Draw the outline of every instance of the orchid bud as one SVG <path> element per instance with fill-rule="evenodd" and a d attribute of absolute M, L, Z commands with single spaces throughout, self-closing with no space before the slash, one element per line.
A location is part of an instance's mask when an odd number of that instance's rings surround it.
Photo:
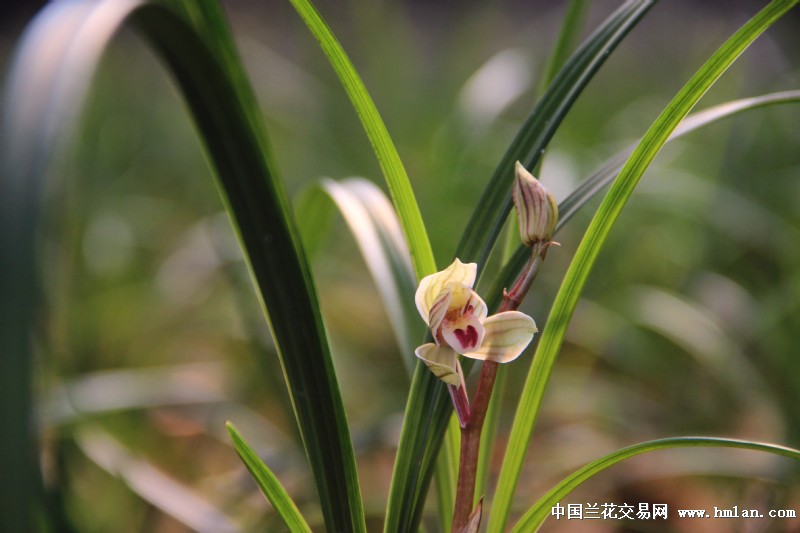
<path fill-rule="evenodd" d="M 555 200 L 548 190 L 518 161 L 515 166 L 516 176 L 513 192 L 513 200 L 518 216 L 521 239 L 526 246 L 532 247 L 538 244 L 548 243 L 552 239 L 558 220 L 558 208 Z"/>

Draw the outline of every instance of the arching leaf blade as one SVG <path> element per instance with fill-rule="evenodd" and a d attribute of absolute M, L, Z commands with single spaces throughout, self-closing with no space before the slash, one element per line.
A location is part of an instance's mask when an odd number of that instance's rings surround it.
<path fill-rule="evenodd" d="M 353 450 L 341 397 L 319 308 L 319 301 L 285 193 L 270 164 L 264 130 L 254 98 L 244 80 L 240 62 L 225 62 L 223 71 L 213 74 L 213 56 L 202 61 L 198 49 L 201 45 L 180 34 L 177 27 L 165 23 L 165 16 L 141 12 L 136 24 L 160 52 L 181 86 L 215 165 L 224 193 L 223 198 L 242 244 L 276 344 L 303 441 L 315 478 L 326 523 L 331 530 L 365 531 L 364 516 Z"/>
<path fill-rule="evenodd" d="M 380 189 L 373 183 L 362 178 L 349 178 L 340 182 L 326 179 L 304 191 L 297 200 L 300 227 L 305 242 L 316 248 L 327 233 L 327 225 L 320 222 L 328 218 L 331 201 L 345 220 L 351 233 L 356 241 L 382 299 L 406 367 L 410 375 L 414 374 L 416 359 L 413 355 L 416 339 L 420 338 L 422 328 L 415 328 L 417 324 L 422 325 L 414 301 L 416 279 L 410 263 L 408 249 L 402 237 L 398 220 L 391 204 Z M 459 430 L 451 425 L 448 431 L 450 437 L 445 441 L 434 472 L 437 494 L 438 514 L 442 525 L 450 525 L 455 492 Z"/>
<path fill-rule="evenodd" d="M 772 2 L 759 12 L 718 49 L 679 92 L 650 127 L 612 185 L 585 234 L 557 294 L 541 337 L 519 402 L 498 483 L 498 487 L 489 524 L 489 532 L 498 532 L 504 529 L 531 435 L 540 409 L 543 396 L 567 327 L 589 273 L 611 228 L 644 172 L 677 126 L 702 96 L 753 40 L 795 4 L 797 0 L 783 1 L 778 0 Z"/>
<path fill-rule="evenodd" d="M 4 422 L 0 428 L 0 520 L 0 531 L 33 531 L 35 520 L 46 521 L 33 415 L 33 363 L 35 358 L 31 341 L 38 309 L 40 287 L 37 275 L 37 228 L 42 212 L 40 204 L 43 176 L 53 165 L 57 151 L 64 146 L 58 141 L 76 130 L 68 112 L 83 100 L 73 96 L 85 93 L 85 81 L 63 70 L 63 56 L 75 56 L 75 37 L 85 25 L 94 8 L 88 2 L 53 3 L 29 25 L 16 51 L 4 87 L 2 115 L 0 119 L 0 253 L 3 265 L 0 275 L 0 344 L 4 348 L 0 360 L 0 402 L 4 407 Z M 131 5 L 120 1 L 112 6 L 104 6 L 104 13 L 110 24 L 117 24 Z M 100 27 L 96 30 L 80 55 L 93 57 L 106 36 Z M 41 43 L 46 41 L 55 53 L 47 54 Z"/>
<path fill-rule="evenodd" d="M 35 272 L 33 221 L 37 221 L 42 188 L 60 142 L 73 129 L 87 91 L 87 84 L 103 50 L 120 26 L 128 22 L 161 54 L 180 85 L 217 173 L 221 196 L 243 247 L 248 265 L 278 347 L 303 442 L 317 483 L 323 514 L 330 530 L 365 531 L 364 518 L 352 445 L 319 311 L 316 293 L 281 184 L 277 180 L 268 160 L 269 150 L 259 112 L 216 2 L 186 3 L 145 2 L 54 2 L 41 17 L 49 31 L 27 42 L 20 54 L 22 66 L 11 75 L 10 118 L 4 118 L 3 143 L 21 143 L 25 150 L 3 150 L 4 166 L 14 178 L 2 181 L 11 193 L 1 195 L 17 208 L 8 212 L 10 225 L 3 224 L 3 253 L 14 257 L 13 272 Z M 27 275 L 7 294 L 3 286 L 3 314 L 36 292 L 36 279 Z M 21 303 L 29 308 L 14 323 L 25 337 L 31 330 L 33 304 Z M 68 37 L 66 46 L 53 48 L 46 38 L 49 32 Z M 19 359 L 28 360 L 31 346 L 25 338 L 17 346 Z M 27 62 L 43 61 L 44 70 L 27 71 Z M 5 228 L 19 228 L 24 230 L 7 241 Z M 34 86 L 39 103 L 30 97 Z"/>
<path fill-rule="evenodd" d="M 628 0 L 609 17 L 579 48 L 557 75 L 522 126 L 504 155 L 487 185 L 465 229 L 455 255 L 463 261 L 476 262 L 479 267 L 479 275 L 511 209 L 511 194 L 515 164 L 518 160 L 527 168 L 533 168 L 538 164 L 549 142 L 574 103 L 614 49 L 654 4 L 654 0 Z"/>
<path fill-rule="evenodd" d="M 290 0 L 295 9 L 318 42 L 340 80 L 365 130 L 384 175 L 410 251 L 417 280 L 436 271 L 436 265 L 421 215 L 405 169 L 383 121 L 373 101 L 351 61 L 329 27 L 309 0 Z"/>
<path fill-rule="evenodd" d="M 530 508 L 515 525 L 512 531 L 516 533 L 526 533 L 538 530 L 550 513 L 552 508 L 582 483 L 601 472 L 627 459 L 643 454 L 666 449 L 707 447 L 732 448 L 760 451 L 794 459 L 800 461 L 800 450 L 769 444 L 743 440 L 700 437 L 675 437 L 655 440 L 637 444 L 616 451 L 589 463 L 563 480 L 549 491 Z"/>
<path fill-rule="evenodd" d="M 226 427 L 231 438 L 235 449 L 261 491 L 284 522 L 289 531 L 301 533 L 310 533 L 311 529 L 297 507 L 276 476 L 263 461 L 242 436 L 238 430 L 232 423 L 228 422 Z"/>
<path fill-rule="evenodd" d="M 476 477 L 476 498 L 484 495 L 484 508 L 491 508 L 491 495 L 486 493 L 489 487 L 489 472 L 500 425 L 502 399 L 509 369 L 502 365 L 498 370 L 493 393 L 487 412 L 481 437 Z M 568 4 L 557 40 L 549 58 L 541 80 L 540 91 L 543 92 L 552 81 L 577 46 L 580 33 L 590 4 L 589 0 L 571 0 Z M 506 265 L 513 255 L 520 241 L 515 213 L 513 210 L 507 218 L 505 238 L 501 257 L 501 264 Z M 496 301 L 491 303 L 491 308 L 496 308 L 498 299 L 504 288 L 511 286 L 513 282 L 509 281 L 505 286 L 500 288 L 494 287 L 493 297 Z M 514 275 L 522 269 L 521 265 L 515 272 Z M 536 168 L 541 168 L 541 162 Z M 526 260 L 529 254 L 525 254 Z M 524 245 L 520 247 L 527 249 Z"/>
<path fill-rule="evenodd" d="M 785 91 L 729 101 L 688 115 L 670 135 L 666 142 L 674 140 L 699 129 L 743 112 L 762 108 L 767 106 L 800 102 L 800 90 Z M 633 144 L 611 157 L 576 188 L 559 206 L 559 227 L 563 226 L 585 203 L 613 180 L 637 145 Z"/>
<path fill-rule="evenodd" d="M 569 58 L 577 44 L 590 3 L 590 0 L 571 0 L 568 5 L 561 27 L 558 38 L 548 60 L 542 79 L 542 89 L 544 90 L 553 80 Z"/>
<path fill-rule="evenodd" d="M 414 294 L 417 284 L 408 249 L 402 235 L 399 222 L 391 203 L 376 185 L 364 178 L 350 178 L 340 181 L 324 179 L 304 192 L 298 200 L 298 219 L 304 238 L 316 243 L 323 239 L 328 230 L 327 225 L 319 223 L 319 214 L 327 211 L 321 202 L 327 198 L 331 201 L 345 221 L 350 233 L 356 242 L 380 296 L 404 363 L 411 375 L 416 359 L 413 355 L 415 341 L 423 334 L 422 324 L 414 303 Z"/>
<path fill-rule="evenodd" d="M 670 142 L 699 129 L 740 113 L 769 106 L 796 103 L 800 102 L 800 90 L 790 90 L 729 101 L 688 115 L 666 140 Z M 566 198 L 559 205 L 559 218 L 556 233 L 588 202 L 615 178 L 637 145 L 633 144 L 617 153 L 603 163 Z M 510 260 L 506 263 L 493 286 L 492 295 L 501 294 L 503 288 L 510 285 L 529 257 L 527 246 L 519 245 Z M 493 305 L 487 299 L 487 304 Z"/>

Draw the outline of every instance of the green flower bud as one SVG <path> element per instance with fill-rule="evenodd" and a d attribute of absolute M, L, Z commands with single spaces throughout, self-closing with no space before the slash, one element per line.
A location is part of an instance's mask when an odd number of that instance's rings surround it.
<path fill-rule="evenodd" d="M 518 216 L 520 236 L 525 245 L 530 247 L 551 242 L 558 220 L 558 208 L 555 199 L 543 185 L 527 171 L 521 163 L 516 162 L 516 177 L 513 192 L 513 200 Z"/>

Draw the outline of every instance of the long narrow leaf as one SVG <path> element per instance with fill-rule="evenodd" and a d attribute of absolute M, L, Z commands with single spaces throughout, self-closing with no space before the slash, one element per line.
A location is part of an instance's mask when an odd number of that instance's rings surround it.
<path fill-rule="evenodd" d="M 232 423 L 228 422 L 226 426 L 237 452 L 261 491 L 282 519 L 289 530 L 293 532 L 311 532 L 310 528 L 293 501 L 274 474 L 241 435 L 238 430 Z"/>
<path fill-rule="evenodd" d="M 355 68 L 344 50 L 330 29 L 309 0 L 290 0 L 292 4 L 320 45 L 338 76 L 353 106 L 356 111 L 373 148 L 385 178 L 407 242 L 417 280 L 437 270 L 435 260 L 419 209 L 404 167 L 379 113 Z M 452 486 L 451 477 L 444 474 L 449 470 L 444 463 L 437 474 L 437 482 L 445 493 L 454 493 L 454 486 L 443 487 L 444 483 Z M 424 367 L 417 362 L 417 374 Z M 452 452 L 452 446 L 447 445 L 446 450 Z M 390 523 L 387 519 L 386 528 L 390 528 Z"/>
<path fill-rule="evenodd" d="M 36 275 L 36 229 L 41 210 L 40 202 L 43 177 L 52 165 L 60 134 L 68 135 L 74 131 L 67 119 L 83 98 L 71 98 L 85 90 L 82 63 L 70 62 L 73 71 L 63 71 L 64 58 L 74 57 L 75 36 L 84 26 L 93 8 L 87 3 L 54 3 L 32 22 L 17 51 L 5 88 L 0 130 L 0 256 L 3 260 L 0 275 L 0 403 L 3 407 L 4 418 L 0 433 L 0 531 L 33 531 L 34 514 L 42 516 L 42 511 L 36 440 L 32 418 L 32 365 L 34 357 L 30 338 L 37 309 L 38 285 Z M 110 24 L 117 24 L 131 6 L 120 2 L 103 10 Z M 84 56 L 95 53 L 93 42 L 85 42 Z M 108 37 L 104 31 L 94 31 L 93 36 L 101 42 Z"/>
<path fill-rule="evenodd" d="M 473 213 L 457 248 L 456 256 L 465 261 L 476 262 L 481 271 L 511 209 L 511 192 L 514 175 L 514 163 L 519 160 L 528 169 L 538 164 L 549 142 L 571 107 L 613 50 L 654 4 L 654 0 L 629 0 L 613 14 L 589 37 L 561 70 L 517 134 L 495 171 Z"/>
<path fill-rule="evenodd" d="M 290 0 L 292 4 L 320 45 L 338 76 L 360 119 L 374 150 L 382 171 L 385 177 L 407 241 L 418 280 L 436 271 L 436 265 L 421 215 L 404 167 L 380 115 L 356 70 L 332 32 L 309 0 Z"/>
<path fill-rule="evenodd" d="M 551 54 L 548 61 L 547 66 L 542 77 L 542 89 L 545 89 L 553 80 L 559 71 L 572 53 L 574 48 L 578 43 L 579 34 L 583 26 L 583 23 L 590 4 L 590 0 L 571 0 L 568 5 L 557 41 Z"/>
<path fill-rule="evenodd" d="M 371 182 L 360 178 L 351 178 L 340 182 L 327 179 L 305 191 L 298 200 L 299 223 L 307 247 L 316 248 L 327 232 L 327 208 L 329 204 L 325 197 L 329 197 L 342 215 L 357 243 L 380 294 L 391 323 L 405 365 L 410 373 L 414 372 L 413 342 L 420 337 L 421 330 L 413 328 L 415 324 L 420 324 L 413 297 L 416 287 L 416 281 L 396 215 L 391 204 L 380 189 Z M 444 530 L 450 525 L 455 495 L 456 476 L 458 456 L 459 428 L 451 423 L 448 433 L 450 438 L 445 441 L 437 463 L 435 474 L 437 494 L 438 514 Z"/>
<path fill-rule="evenodd" d="M 221 195 L 241 243 L 279 352 L 303 442 L 317 483 L 323 513 L 329 530 L 364 531 L 364 519 L 352 445 L 320 315 L 316 293 L 283 190 L 269 165 L 266 137 L 258 110 L 217 4 L 211 0 L 170 5 L 185 6 L 185 14 L 157 2 L 59 2 L 46 9 L 18 56 L 6 105 L 13 111 L 4 122 L 4 174 L 11 175 L 9 193 L 0 195 L 15 208 L 7 215 L 12 223 L 2 226 L 3 233 L 21 230 L 12 241 L 3 241 L 3 256 L 13 257 L 12 280 L 17 285 L 2 295 L 3 315 L 18 305 L 28 308 L 14 323 L 19 329 L 13 355 L 29 361 L 30 345 L 24 337 L 30 330 L 33 306 L 24 301 L 36 292 L 34 279 L 26 272 L 35 272 L 34 231 L 43 182 L 48 175 L 57 143 L 72 131 L 86 93 L 86 86 L 108 41 L 122 24 L 129 21 L 161 55 L 181 87 L 219 178 Z M 64 46 L 55 46 L 49 37 L 56 34 L 65 40 Z"/>
<path fill-rule="evenodd" d="M 301 17 L 319 43 L 341 81 L 360 119 L 373 148 L 387 183 L 404 232 L 417 280 L 437 270 L 427 233 L 404 167 L 380 115 L 363 83 L 344 50 L 309 0 L 290 0 Z M 455 477 L 452 472 L 451 463 L 457 461 L 452 443 L 447 443 L 436 474 L 439 495 L 440 515 L 447 516 L 450 511 L 446 504 L 455 492 Z M 418 362 L 417 372 L 423 367 Z"/>
<path fill-rule="evenodd" d="M 800 90 L 794 90 L 767 94 L 754 97 L 735 100 L 714 106 L 687 116 L 670 135 L 666 142 L 674 140 L 698 129 L 739 113 L 772 105 L 800 102 Z M 636 147 L 635 143 L 616 154 L 602 165 L 559 205 L 559 227 L 563 226 L 587 201 L 614 179 Z"/>
<path fill-rule="evenodd" d="M 476 496 L 485 495 L 484 508 L 490 508 L 491 497 L 487 494 L 489 471 L 494 454 L 501 413 L 502 397 L 509 368 L 502 366 L 498 370 L 493 393 L 487 412 L 481 436 L 476 477 Z M 573 52 L 578 40 L 590 2 L 586 0 L 571 0 L 567 7 L 556 44 L 550 56 L 541 81 L 541 90 L 544 91 Z M 506 235 L 501 260 L 503 265 L 507 264 L 520 241 L 514 211 L 508 215 L 506 226 Z M 497 291 L 497 295 L 501 294 L 502 288 Z M 522 269 L 521 265 L 515 272 Z M 511 286 L 510 281 L 505 287 Z"/>
<path fill-rule="evenodd" d="M 330 198 L 344 219 L 357 244 L 380 295 L 405 365 L 411 375 L 415 361 L 412 343 L 422 335 L 421 322 L 414 303 L 416 280 L 408 250 L 402 235 L 396 214 L 387 198 L 375 184 L 362 178 L 350 178 L 341 182 L 325 179 L 305 192 L 298 201 L 298 220 L 304 237 L 317 242 L 327 231 L 327 225 L 318 223 L 317 216 L 321 210 L 320 195 Z"/>
<path fill-rule="evenodd" d="M 694 437 L 678 437 L 661 439 L 637 444 L 616 451 L 592 462 L 581 468 L 566 478 L 553 488 L 531 507 L 515 525 L 512 531 L 516 533 L 525 533 L 536 531 L 546 519 L 553 507 L 582 483 L 600 472 L 626 459 L 654 451 L 668 449 L 694 447 L 711 447 L 734 448 L 761 451 L 793 459 L 800 460 L 800 450 L 769 444 L 740 440 L 716 438 Z"/>
<path fill-rule="evenodd" d="M 200 52 L 202 44 L 181 33 L 178 26 L 168 23 L 163 11 L 149 13 L 142 11 L 135 21 L 170 66 L 182 88 L 214 162 L 224 191 L 223 197 L 245 251 L 246 257 L 268 315 L 268 321 L 277 345 L 303 442 L 315 476 L 327 527 L 332 530 L 365 531 L 365 526 L 358 479 L 349 431 L 320 313 L 318 298 L 283 189 L 269 166 L 263 126 L 251 92 L 244 82 L 240 62 L 226 61 L 222 67 L 234 71 L 227 75 L 226 70 L 213 71 L 213 57 L 204 58 Z M 232 80 L 229 89 L 225 80 Z"/>
<path fill-rule="evenodd" d="M 456 255 L 465 261 L 476 261 L 481 269 L 510 208 L 510 196 L 514 162 L 519 159 L 530 165 L 535 164 L 558 126 L 579 94 L 615 47 L 650 8 L 653 1 L 628 1 L 608 19 L 585 42 L 564 67 L 525 123 L 501 162 L 472 217 Z M 411 388 L 393 476 L 385 527 L 387 531 L 416 531 L 421 515 L 436 456 L 452 409 L 446 387 L 423 366 L 418 364 Z M 465 371 L 471 366 L 465 361 Z"/>
<path fill-rule="evenodd" d="M 438 519 L 441 531 L 446 531 L 451 527 L 456 496 L 457 481 L 459 461 L 461 432 L 457 417 L 452 413 L 445 434 L 444 442 L 435 466 L 434 481 L 436 485 L 436 491 L 438 507 Z"/>
<path fill-rule="evenodd" d="M 679 92 L 649 129 L 625 165 L 603 201 L 585 234 L 556 297 L 520 399 L 498 483 L 498 489 L 489 523 L 489 531 L 500 531 L 504 529 L 531 435 L 536 421 L 547 384 L 567 327 L 591 268 L 612 226 L 642 175 L 677 126 L 702 96 L 753 40 L 796 3 L 797 0 L 778 0 L 772 2 L 756 15 L 719 48 Z"/>
<path fill-rule="evenodd" d="M 740 113 L 772 105 L 795 103 L 800 102 L 800 89 L 773 93 L 730 101 L 691 114 L 684 119 L 668 138 L 667 142 L 677 139 L 696 130 Z M 559 204 L 559 219 L 556 231 L 560 230 L 581 208 L 615 178 L 637 145 L 633 144 L 617 153 L 606 161 L 577 187 L 572 193 Z M 491 295 L 501 294 L 504 287 L 508 287 L 529 258 L 529 252 L 527 246 L 519 245 L 492 287 Z M 491 307 L 491 302 L 487 300 Z"/>

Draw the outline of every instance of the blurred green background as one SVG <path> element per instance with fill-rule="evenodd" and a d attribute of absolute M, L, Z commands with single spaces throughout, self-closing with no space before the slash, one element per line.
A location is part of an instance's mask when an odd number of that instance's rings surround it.
<path fill-rule="evenodd" d="M 63 166 L 63 182 L 50 193 L 51 216 L 43 228 L 42 275 L 47 292 L 37 365 L 45 477 L 64 513 L 64 528 L 85 531 L 281 530 L 229 445 L 223 422 L 232 419 L 265 458 L 316 526 L 315 493 L 297 439 L 277 357 L 193 127 L 170 79 L 135 34 L 122 33 L 103 61 L 80 134 Z M 748 112 L 673 142 L 656 160 L 602 252 L 561 352 L 518 495 L 520 510 L 576 466 L 618 447 L 651 438 L 688 434 L 721 435 L 800 446 L 800 178 L 800 107 L 789 105 Z M 440 268 L 448 264 L 465 224 L 489 176 L 540 92 L 541 76 L 563 16 L 564 2 L 405 2 L 353 0 L 318 5 L 355 63 L 385 120 L 412 180 Z M 580 99 L 546 153 L 541 179 L 561 200 L 602 161 L 637 138 L 706 57 L 763 3 L 670 1 L 657 5 L 614 53 Z M 290 6 L 289 2 L 225 1 L 237 42 L 263 109 L 277 167 L 291 196 L 322 177 L 365 176 L 385 188 L 365 134 L 327 61 Z M 337 218 L 313 263 L 355 444 L 370 529 L 379 530 L 409 382 L 376 291 L 345 225 Z M 710 507 L 800 508 L 797 468 L 784 461 L 743 452 L 677 451 L 638 458 L 599 476 L 567 502 L 668 503 L 671 509 Z M 701 102 L 700 108 L 731 99 L 800 87 L 800 14 L 795 10 L 754 44 Z M 553 296 L 596 202 L 567 226 L 523 309 L 543 324 Z M 565 524 L 549 521 L 544 530 L 693 530 L 685 523 Z M 6 72 L 13 46 L 30 14 L 9 10 L 0 35 L 0 60 Z M 507 423 L 532 353 L 532 349 L 515 364 L 504 396 Z M 583 36 L 616 7 L 617 1 L 593 1 Z M 798 527 L 798 522 L 754 527 Z"/>

